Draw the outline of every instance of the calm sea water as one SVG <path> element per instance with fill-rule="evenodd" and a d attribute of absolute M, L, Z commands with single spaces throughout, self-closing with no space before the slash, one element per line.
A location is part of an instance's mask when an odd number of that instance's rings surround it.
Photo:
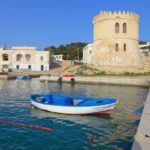
<path fill-rule="evenodd" d="M 14 81 L 16 80 L 8 81 L 0 81 L 0 119 L 28 124 L 37 125 L 53 128 L 55 130 L 52 132 L 48 132 L 35 129 L 31 129 L 20 127 L 0 124 L 0 150 L 62 150 L 60 149 L 69 150 L 116 150 L 120 148 L 124 148 L 126 150 L 131 149 L 133 141 L 133 137 L 136 131 L 139 121 L 143 106 L 148 90 L 149 89 L 138 87 L 125 86 L 103 85 L 95 85 L 77 84 L 73 86 L 69 84 L 64 84 L 61 86 L 56 83 L 40 83 L 37 79 L 33 79 L 28 81 Z M 30 103 L 28 98 L 31 93 L 46 93 L 50 92 L 54 94 L 64 95 L 68 95 L 98 97 L 116 97 L 120 99 L 120 101 L 116 106 L 111 116 L 111 117 L 82 116 L 59 115 L 59 114 L 50 113 L 31 107 Z"/>

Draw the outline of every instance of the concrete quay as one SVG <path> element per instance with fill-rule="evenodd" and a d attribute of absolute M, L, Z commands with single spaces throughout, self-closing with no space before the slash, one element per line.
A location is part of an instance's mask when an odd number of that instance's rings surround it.
<path fill-rule="evenodd" d="M 29 75 L 33 78 L 36 78 L 41 76 L 42 75 L 47 75 L 51 74 L 47 71 L 17 71 L 19 72 L 14 72 L 4 73 L 0 73 L 0 80 L 7 80 L 16 79 L 16 76 L 23 75 Z"/>
<path fill-rule="evenodd" d="M 14 75 L 0 75 L 0 80 L 8 80 L 15 79 L 17 77 Z"/>
<path fill-rule="evenodd" d="M 73 77 L 62 77 L 62 84 L 63 82 L 70 83 L 71 83 L 71 79 L 73 78 L 76 84 L 77 83 L 83 83 L 100 84 L 104 84 L 121 85 L 127 85 L 138 86 L 142 86 L 149 87 L 150 85 L 150 78 L 149 76 L 139 77 L 125 77 L 119 76 L 115 77 L 117 76 L 112 77 L 114 76 L 98 77 L 82 77 L 77 76 Z M 59 76 L 40 76 L 40 79 L 38 80 L 45 82 L 58 82 Z"/>
<path fill-rule="evenodd" d="M 134 138 L 134 142 L 133 145 L 132 150 L 150 150 L 150 89 L 149 87 L 149 91 L 146 101 L 142 115 L 140 120 L 140 124 L 139 124 L 137 132 Z"/>

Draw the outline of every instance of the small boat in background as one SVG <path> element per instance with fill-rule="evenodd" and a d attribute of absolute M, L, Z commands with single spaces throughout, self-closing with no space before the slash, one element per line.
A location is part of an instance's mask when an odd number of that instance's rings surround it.
<path fill-rule="evenodd" d="M 70 74 L 67 74 L 63 75 L 63 77 L 66 77 L 71 78 L 76 76 L 71 74 Z"/>
<path fill-rule="evenodd" d="M 117 102 L 117 99 L 113 98 L 86 98 L 88 97 L 83 98 L 79 97 L 75 97 L 63 96 L 53 95 L 49 93 L 50 94 L 32 94 L 30 97 L 31 104 L 36 107 L 40 109 L 45 110 L 50 112 L 66 114 L 83 115 L 91 115 L 107 114 L 111 114 L 112 111 L 114 107 Z"/>
<path fill-rule="evenodd" d="M 16 79 L 22 79 L 20 80 L 30 79 L 32 77 L 29 75 L 20 75 L 16 76 Z"/>

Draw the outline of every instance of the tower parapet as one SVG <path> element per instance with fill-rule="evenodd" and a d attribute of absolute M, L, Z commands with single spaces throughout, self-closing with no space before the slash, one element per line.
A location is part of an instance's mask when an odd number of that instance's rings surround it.
<path fill-rule="evenodd" d="M 139 65 L 140 63 L 140 59 L 138 42 L 139 38 L 138 33 L 139 35 L 139 17 L 136 13 L 130 12 L 121 11 L 115 12 L 108 11 L 104 11 L 94 17 L 93 24 L 93 33 L 94 37 L 92 59 L 91 59 L 93 64 L 105 65 L 112 66 L 112 65 L 117 66 L 126 66 Z"/>
<path fill-rule="evenodd" d="M 119 18 L 124 19 L 135 20 L 133 21 L 139 22 L 139 15 L 135 13 L 131 12 L 119 11 L 118 12 L 114 11 L 115 12 L 107 11 L 101 11 L 99 14 L 94 17 L 93 22 L 94 24 L 101 21 L 105 20 L 116 19 L 118 18 L 119 20 Z"/>

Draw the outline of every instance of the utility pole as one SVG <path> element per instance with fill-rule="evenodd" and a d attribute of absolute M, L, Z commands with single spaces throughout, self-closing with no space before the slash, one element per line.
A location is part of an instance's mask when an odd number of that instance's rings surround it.
<path fill-rule="evenodd" d="M 80 57 L 79 53 L 80 55 L 79 49 L 79 47 L 77 53 L 78 51 L 78 63 L 80 61 Z"/>

